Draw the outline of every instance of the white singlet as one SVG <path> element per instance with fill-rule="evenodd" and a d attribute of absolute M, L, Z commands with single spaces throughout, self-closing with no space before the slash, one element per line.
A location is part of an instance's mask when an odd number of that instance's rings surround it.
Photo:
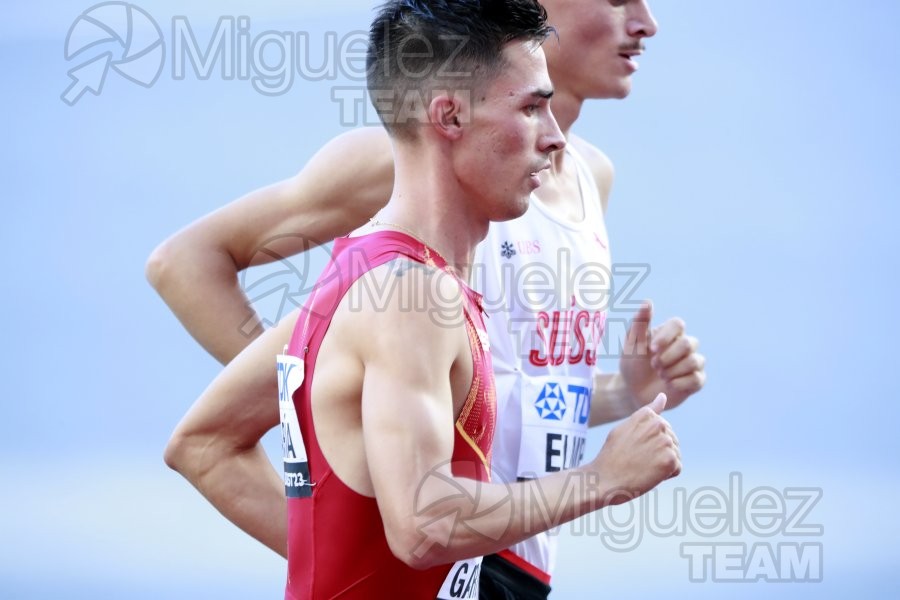
<path fill-rule="evenodd" d="M 497 390 L 497 426 L 493 445 L 492 478 L 506 482 L 535 478 L 579 465 L 583 461 L 597 353 L 604 332 L 611 285 L 609 244 L 596 182 L 582 157 L 569 144 L 566 151 L 576 166 L 585 219 L 577 223 L 561 218 L 532 194 L 530 207 L 522 217 L 506 222 L 491 223 L 488 235 L 476 251 L 473 272 L 473 286 L 483 294 Z M 556 536 L 545 532 L 518 544 L 509 550 L 549 577 L 555 565 Z M 553 511 L 555 506 L 544 506 L 544 511 Z"/>

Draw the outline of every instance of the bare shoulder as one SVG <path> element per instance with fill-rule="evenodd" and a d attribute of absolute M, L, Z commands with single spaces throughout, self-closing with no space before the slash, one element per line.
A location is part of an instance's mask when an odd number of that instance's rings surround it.
<path fill-rule="evenodd" d="M 445 309 L 449 312 L 457 313 L 464 305 L 462 287 L 458 280 L 446 271 L 404 256 L 396 258 L 367 272 L 353 287 L 365 287 L 366 298 L 361 307 L 376 312 L 386 312 L 392 319 L 403 320 L 405 314 L 422 315 L 430 315 Z"/>
<path fill-rule="evenodd" d="M 345 165 L 349 163 L 355 166 L 369 166 L 370 168 L 387 167 L 393 168 L 393 153 L 390 138 L 383 127 L 363 127 L 348 131 L 337 136 L 328 142 L 320 151 L 317 156 L 330 158 L 338 157 Z"/>
<path fill-rule="evenodd" d="M 349 131 L 332 139 L 320 150 L 313 157 L 294 179 L 295 186 L 300 190 L 314 188 L 320 192 L 320 198 L 324 198 L 327 204 L 333 205 L 336 201 L 346 209 L 353 210 L 354 206 L 370 216 L 384 205 L 389 198 L 393 187 L 394 165 L 392 143 L 383 128 L 368 127 Z M 350 195 L 353 200 L 349 203 L 345 195 Z"/>
<path fill-rule="evenodd" d="M 375 358 L 386 352 L 397 353 L 411 351 L 415 352 L 429 348 L 435 352 L 455 354 L 458 348 L 460 328 L 464 327 L 464 308 L 463 291 L 457 279 L 444 271 L 402 256 L 369 271 L 353 284 L 342 302 L 342 309 L 350 330 L 367 331 L 370 335 L 358 336 L 363 343 L 362 354 L 373 354 Z"/>
<path fill-rule="evenodd" d="M 614 167 L 610 158 L 599 148 L 576 135 L 570 135 L 569 141 L 585 160 L 592 172 L 599 185 L 602 181 L 611 181 L 614 175 Z"/>
<path fill-rule="evenodd" d="M 615 173 L 612 161 L 602 150 L 578 136 L 571 134 L 568 142 L 573 146 L 584 159 L 593 175 L 598 188 L 604 213 L 607 207 Z"/>
<path fill-rule="evenodd" d="M 230 257 L 239 270 L 269 256 L 290 256 L 348 233 L 365 222 L 388 202 L 393 186 L 393 153 L 389 138 L 382 128 L 364 128 L 342 134 L 331 140 L 314 155 L 298 173 L 289 178 L 253 191 L 202 218 L 171 238 L 167 244 L 176 248 L 210 248 Z"/>
<path fill-rule="evenodd" d="M 295 176 L 285 182 L 280 191 L 281 202 L 280 218 L 271 226 L 282 230 L 301 231 L 321 243 L 346 234 L 363 224 L 387 203 L 393 188 L 394 169 L 392 145 L 384 129 L 371 127 L 354 130 L 338 135 L 323 146 Z"/>

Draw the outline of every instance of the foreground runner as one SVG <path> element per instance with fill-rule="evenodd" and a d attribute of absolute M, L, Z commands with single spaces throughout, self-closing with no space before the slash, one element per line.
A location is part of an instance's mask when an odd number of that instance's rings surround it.
<path fill-rule="evenodd" d="M 572 273 L 585 265 L 607 274 L 610 262 L 603 214 L 612 180 L 611 166 L 603 154 L 572 134 L 566 151 L 553 154 L 553 165 L 525 216 L 492 226 L 485 244 L 480 247 L 473 284 L 485 294 L 498 392 L 498 426 L 493 457 L 495 478 L 516 481 L 580 464 L 586 427 L 627 416 L 662 392 L 668 392 L 670 408 L 703 386 L 703 359 L 679 320 L 669 320 L 653 333 L 654 350 L 648 349 L 650 306 L 639 311 L 625 347 L 633 353 L 622 360 L 620 373 L 603 375 L 596 370 L 597 351 L 605 322 L 605 300 L 559 284 L 549 301 L 529 293 L 503 274 L 521 275 L 536 265 L 547 265 L 566 282 L 569 274 L 559 272 L 559 265 L 570 264 Z M 368 129 L 341 136 L 324 148 L 297 177 L 254 193 L 193 225 L 159 248 L 147 267 L 151 280 L 188 329 L 218 358 L 226 363 L 249 342 L 239 330 L 247 317 L 247 303 L 237 284 L 236 271 L 246 266 L 271 239 L 280 238 L 273 250 L 285 254 L 308 249 L 309 240 L 326 241 L 362 224 L 385 204 L 394 182 L 390 142 L 381 130 Z M 545 45 L 551 77 L 556 90 L 552 108 L 567 135 L 586 98 L 626 97 L 644 38 L 654 34 L 656 26 L 644 1 L 611 2 L 546 0 L 551 22 L 559 32 L 559 44 L 554 37 Z M 553 566 L 555 537 L 542 535 L 515 546 L 484 566 L 485 575 L 498 570 L 497 585 L 505 585 L 511 572 L 520 593 L 537 591 L 545 596 Z M 274 523 L 266 543 L 284 553 L 284 523 Z"/>

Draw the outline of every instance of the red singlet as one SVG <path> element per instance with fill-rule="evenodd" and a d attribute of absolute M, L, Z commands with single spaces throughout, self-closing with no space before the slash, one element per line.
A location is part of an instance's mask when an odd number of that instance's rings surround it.
<path fill-rule="evenodd" d="M 311 391 L 318 351 L 339 303 L 355 281 L 367 272 L 401 256 L 445 271 L 447 266 L 441 257 L 411 236 L 395 231 L 381 231 L 361 237 L 336 239 L 333 255 L 299 317 L 285 359 L 302 363 L 300 372 L 306 371 L 299 388 L 283 399 L 294 408 L 309 462 L 289 469 L 287 455 L 290 441 L 286 442 L 285 479 L 288 498 L 288 577 L 285 600 L 353 599 L 396 598 L 406 600 L 433 600 L 439 596 L 450 598 L 477 597 L 477 579 L 480 565 L 470 562 L 415 571 L 394 556 L 388 546 L 376 500 L 352 491 L 333 473 L 319 446 L 311 413 Z M 460 281 L 465 298 L 465 319 L 473 361 L 473 379 L 467 399 L 455 426 L 452 474 L 482 481 L 489 481 L 490 452 L 495 424 L 495 390 L 479 295 Z M 291 369 L 279 363 L 279 373 Z"/>

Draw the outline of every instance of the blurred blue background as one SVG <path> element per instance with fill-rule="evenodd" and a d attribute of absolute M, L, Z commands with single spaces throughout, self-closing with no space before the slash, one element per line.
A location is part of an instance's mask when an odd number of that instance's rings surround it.
<path fill-rule="evenodd" d="M 650 41 L 629 100 L 588 103 L 575 131 L 603 148 L 617 164 L 617 178 L 608 216 L 615 262 L 650 264 L 651 270 L 638 295 L 654 299 L 658 318 L 682 315 L 709 360 L 707 389 L 669 416 L 682 442 L 685 474 L 659 489 L 661 505 L 709 486 L 729 491 L 729 473 L 740 473 L 745 497 L 751 488 L 820 488 L 823 494 L 804 522 L 824 526 L 823 536 L 663 536 L 647 533 L 626 552 L 612 551 L 599 535 L 565 527 L 554 597 L 803 598 L 898 597 L 898 404 L 890 387 L 899 367 L 892 349 L 900 333 L 891 312 L 897 291 L 900 132 L 898 110 L 900 4 L 885 0 L 861 6 L 824 0 L 703 2 L 699 0 L 654 0 L 661 33 Z M 372 3 L 362 0 L 341 3 L 144 1 L 138 5 L 160 25 L 166 56 L 161 75 L 148 89 L 109 70 L 99 97 L 87 92 L 70 106 L 60 98 L 70 85 L 69 70 L 109 49 L 115 62 L 123 59 L 123 47 L 107 41 L 66 61 L 66 36 L 90 3 L 43 1 L 5 4 L 0 26 L 3 204 L 1 267 L 7 275 L 2 301 L 8 333 L 2 366 L 4 416 L 0 421 L 0 598 L 275 598 L 283 594 L 284 562 L 230 526 L 189 485 L 163 466 L 161 454 L 169 432 L 220 367 L 191 340 L 143 278 L 144 261 L 156 244 L 182 226 L 247 191 L 294 174 L 320 145 L 343 129 L 332 87 L 360 85 L 347 79 L 309 81 L 296 75 L 280 96 L 263 95 L 246 78 L 225 80 L 217 69 L 203 81 L 189 67 L 183 81 L 172 78 L 172 18 L 183 15 L 205 47 L 221 16 L 248 16 L 252 37 L 269 30 L 309 33 L 310 65 L 321 64 L 330 30 L 340 39 L 367 26 Z M 822 543 L 821 583 L 692 583 L 684 543 Z M 132 59 L 119 66 L 137 80 L 153 80 L 153 54 L 141 62 L 133 53 L 154 43 L 153 28 L 135 16 Z M 606 429 L 591 433 L 589 456 L 601 447 Z M 90 28 L 73 37 L 73 49 L 90 42 Z M 647 528 L 639 516 L 631 515 L 633 528 Z"/>

